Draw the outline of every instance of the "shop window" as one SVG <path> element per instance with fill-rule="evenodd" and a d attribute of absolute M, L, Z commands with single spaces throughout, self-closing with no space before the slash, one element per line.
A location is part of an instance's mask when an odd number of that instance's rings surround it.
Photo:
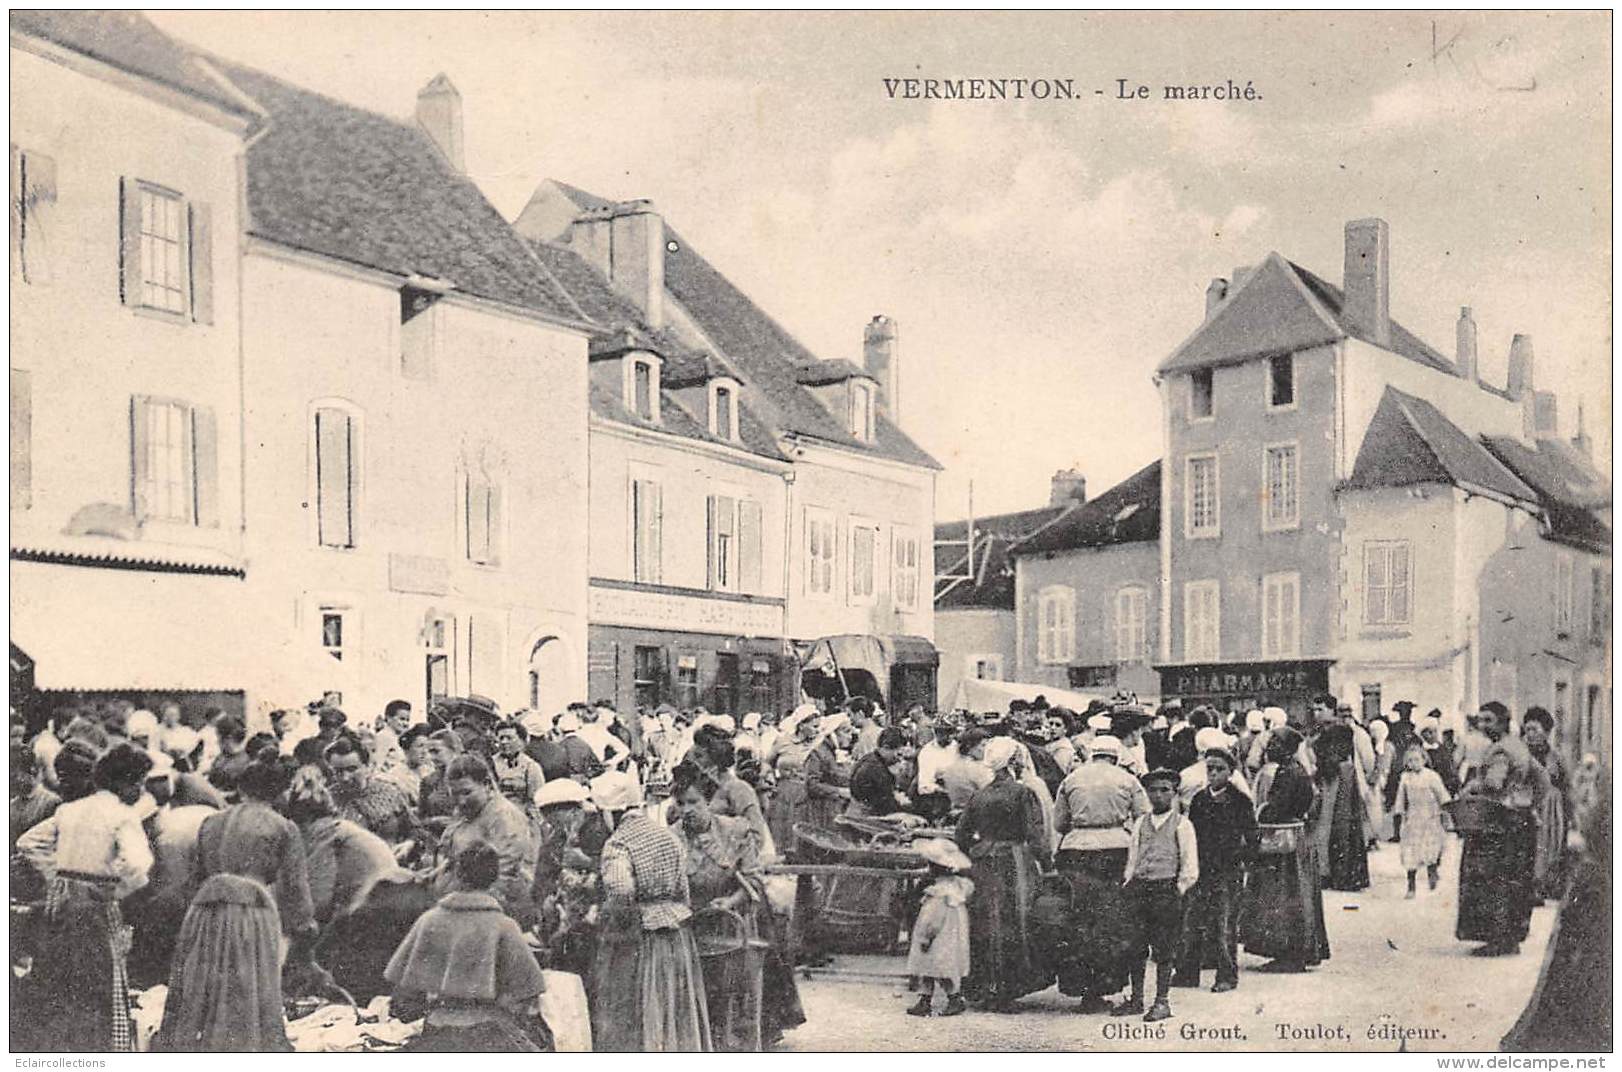
<path fill-rule="evenodd" d="M 675 688 L 677 705 L 683 709 L 690 710 L 700 704 L 700 691 L 697 655 L 678 656 Z"/>
<path fill-rule="evenodd" d="M 762 713 L 774 711 L 776 707 L 776 696 L 772 665 L 769 659 L 757 658 L 750 662 L 750 710 Z"/>
<path fill-rule="evenodd" d="M 637 706 L 651 708 L 661 703 L 662 685 L 666 663 L 664 648 L 653 646 L 637 646 L 634 651 L 634 688 Z"/>

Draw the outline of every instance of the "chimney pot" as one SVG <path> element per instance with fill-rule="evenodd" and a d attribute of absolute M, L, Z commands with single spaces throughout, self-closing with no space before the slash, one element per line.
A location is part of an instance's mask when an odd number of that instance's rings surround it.
<path fill-rule="evenodd" d="M 1218 277 L 1212 279 L 1207 288 L 1205 310 L 1206 319 L 1210 319 L 1215 313 L 1227 296 L 1229 289 L 1228 279 Z"/>
<path fill-rule="evenodd" d="M 1462 306 L 1457 324 L 1456 373 L 1460 378 L 1472 381 L 1476 380 L 1478 372 L 1477 329 L 1470 306 Z"/>
<path fill-rule="evenodd" d="M 1370 218 L 1347 222 L 1345 229 L 1343 290 L 1344 294 L 1343 312 L 1354 334 L 1383 348 L 1390 347 L 1389 282 L 1389 227 L 1384 219 Z"/>
<path fill-rule="evenodd" d="M 1512 399 L 1518 401 L 1524 400 L 1533 392 L 1534 378 L 1534 356 L 1532 336 L 1524 334 L 1513 335 L 1508 362 L 1506 391 Z"/>
<path fill-rule="evenodd" d="M 416 121 L 434 143 L 446 160 L 457 173 L 464 173 L 462 100 L 459 93 L 448 77 L 441 72 L 418 92 L 415 114 Z"/>
<path fill-rule="evenodd" d="M 1051 480 L 1050 505 L 1056 507 L 1084 503 L 1086 499 L 1086 478 L 1078 468 L 1073 468 L 1056 471 Z"/>
<path fill-rule="evenodd" d="M 1592 459 L 1592 440 L 1587 435 L 1585 430 L 1584 411 L 1583 403 L 1578 402 L 1578 427 L 1576 435 L 1572 439 L 1573 446 L 1587 458 Z"/>
<path fill-rule="evenodd" d="M 878 383 L 877 399 L 879 410 L 895 423 L 900 424 L 900 385 L 898 343 L 899 330 L 897 324 L 890 316 L 876 314 L 863 328 L 863 361 L 865 369 Z"/>

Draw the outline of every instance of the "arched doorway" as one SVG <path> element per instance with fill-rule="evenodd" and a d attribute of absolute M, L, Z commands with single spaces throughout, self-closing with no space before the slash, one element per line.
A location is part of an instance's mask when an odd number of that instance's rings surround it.
<path fill-rule="evenodd" d="M 555 713 L 563 709 L 569 701 L 568 692 L 569 684 L 567 647 L 559 637 L 550 635 L 538 639 L 530 651 L 527 666 L 527 703 L 531 709 L 548 713 Z"/>

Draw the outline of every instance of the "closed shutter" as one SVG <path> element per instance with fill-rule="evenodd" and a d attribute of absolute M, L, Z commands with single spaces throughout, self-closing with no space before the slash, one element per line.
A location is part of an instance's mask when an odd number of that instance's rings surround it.
<path fill-rule="evenodd" d="M 219 527 L 219 469 L 217 443 L 217 421 L 212 407 L 197 407 L 192 410 L 195 511 L 196 524 L 201 527 Z"/>
<path fill-rule="evenodd" d="M 210 207 L 206 204 L 193 203 L 188 206 L 190 272 L 192 319 L 197 323 L 212 324 L 214 319 L 213 286 L 212 270 L 213 266 Z"/>
<path fill-rule="evenodd" d="M 44 285 L 51 281 L 51 266 L 49 250 L 49 235 L 57 197 L 56 165 L 53 158 L 34 152 L 22 152 L 20 164 L 21 203 L 19 209 L 21 265 L 24 279 L 32 285 Z"/>
<path fill-rule="evenodd" d="M 487 563 L 497 564 L 501 561 L 502 513 L 502 489 L 499 483 L 492 480 L 487 487 Z"/>
<path fill-rule="evenodd" d="M 717 496 L 708 496 L 706 502 L 706 587 L 713 590 L 717 584 L 717 502 Z"/>
<path fill-rule="evenodd" d="M 141 226 L 139 186 L 132 178 L 120 178 L 120 234 L 119 238 L 120 298 L 125 305 L 136 306 L 142 305 L 141 248 L 140 230 Z"/>
<path fill-rule="evenodd" d="M 466 475 L 464 500 L 465 544 L 467 558 L 474 563 L 486 563 L 489 557 L 489 484 L 482 475 L 470 472 Z"/>
<path fill-rule="evenodd" d="M 149 485 L 150 450 L 146 399 L 141 396 L 132 396 L 130 409 L 131 445 L 132 508 L 137 521 L 144 520 L 148 513 L 146 490 Z"/>
<path fill-rule="evenodd" d="M 661 503 L 660 484 L 650 480 L 636 480 L 633 485 L 634 535 L 634 580 L 645 583 L 661 583 Z"/>
<path fill-rule="evenodd" d="M 27 509 L 31 504 L 31 373 L 25 370 L 12 369 L 10 373 L 10 505 L 13 510 Z"/>
<path fill-rule="evenodd" d="M 352 420 L 343 410 L 321 409 L 316 414 L 317 517 L 319 542 L 324 546 L 353 547 L 353 483 L 355 475 Z"/>
<path fill-rule="evenodd" d="M 741 591 L 751 594 L 760 594 L 763 570 L 762 555 L 762 508 L 760 503 L 746 500 L 739 503 L 739 585 Z"/>
<path fill-rule="evenodd" d="M 14 143 L 9 147 L 9 209 L 11 266 L 13 274 L 21 272 L 22 206 L 24 195 L 23 180 L 21 170 L 22 153 Z"/>

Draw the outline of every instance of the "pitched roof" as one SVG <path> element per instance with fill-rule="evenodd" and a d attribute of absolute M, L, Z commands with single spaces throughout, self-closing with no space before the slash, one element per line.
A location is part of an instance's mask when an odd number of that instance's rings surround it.
<path fill-rule="evenodd" d="M 699 369 L 733 375 L 729 368 L 714 356 L 688 348 L 669 331 L 650 328 L 632 302 L 616 291 L 604 276 L 572 250 L 543 243 L 531 243 L 533 251 L 579 306 L 590 314 L 599 327 L 591 345 L 593 355 L 622 351 L 630 341 L 654 349 L 665 360 L 661 381 L 672 386 L 704 382 L 689 375 Z M 627 407 L 618 392 L 594 386 L 590 394 L 591 409 L 599 416 L 622 423 L 707 442 L 741 447 L 753 453 L 776 460 L 785 459 L 771 430 L 744 397 L 737 400 L 739 443 L 730 443 L 709 432 L 707 414 L 692 414 L 669 389 L 660 391 L 660 422 L 646 421 Z"/>
<path fill-rule="evenodd" d="M 1538 440 L 1536 448 L 1509 437 L 1484 437 L 1487 449 L 1535 490 L 1547 517 L 1551 538 L 1603 553 L 1609 553 L 1613 533 L 1604 516 L 1612 503 L 1609 483 L 1580 452 L 1564 441 L 1553 439 Z"/>
<path fill-rule="evenodd" d="M 935 597 L 936 610 L 985 608 L 1013 610 L 1015 602 L 1014 568 L 1008 552 L 1013 545 L 1046 527 L 1081 504 L 1071 503 L 985 517 L 975 519 L 974 580 L 950 582 Z M 958 541 L 957 545 L 938 552 L 937 567 L 943 572 L 961 572 L 966 563 L 967 520 L 937 523 L 934 537 L 938 541 Z"/>
<path fill-rule="evenodd" d="M 216 107 L 240 116 L 255 116 L 253 109 L 207 73 L 198 57 L 137 12 L 106 10 L 12 10 L 10 18 L 11 30 L 43 39 L 192 96 Z"/>
<path fill-rule="evenodd" d="M 761 398 L 760 415 L 771 422 L 778 433 L 815 439 L 862 454 L 869 454 L 913 465 L 938 469 L 942 466 L 898 428 L 885 414 L 876 414 L 874 442 L 859 441 L 798 379 L 800 369 L 820 364 L 819 359 L 708 262 L 666 222 L 665 229 L 665 287 L 723 358 Z M 617 203 L 553 179 L 558 189 L 582 211 L 602 210 Z"/>
<path fill-rule="evenodd" d="M 469 179 L 454 170 L 422 129 L 315 93 L 242 65 L 221 59 L 219 66 L 240 89 L 271 113 L 267 132 L 247 151 L 249 233 L 281 244 L 402 276 L 421 275 L 449 282 L 460 292 L 522 308 L 563 322 L 584 326 L 588 318 Z"/>
<path fill-rule="evenodd" d="M 818 386 L 843 382 L 856 378 L 874 379 L 872 374 L 844 359 L 829 359 L 802 366 L 796 371 L 796 378 L 799 383 L 809 386 Z"/>
<path fill-rule="evenodd" d="M 1344 316 L 1344 293 L 1320 277 L 1273 252 L 1228 296 L 1212 317 L 1204 323 L 1158 367 L 1161 374 L 1208 366 L 1237 363 L 1296 351 L 1352 337 L 1374 344 L 1362 329 Z M 1427 367 L 1452 374 L 1455 364 L 1393 319 L 1388 349 Z"/>
<path fill-rule="evenodd" d="M 1347 488 L 1405 487 L 1421 484 L 1446 484 L 1489 497 L 1532 505 L 1538 501 L 1534 491 L 1489 453 L 1482 444 L 1458 428 L 1430 403 L 1388 386 L 1361 444 Z"/>
<path fill-rule="evenodd" d="M 1014 547 L 1012 552 L 1015 556 L 1053 551 L 1064 551 L 1137 542 L 1158 541 L 1160 533 L 1161 461 L 1156 460 L 1115 486 L 1077 508 Z"/>

